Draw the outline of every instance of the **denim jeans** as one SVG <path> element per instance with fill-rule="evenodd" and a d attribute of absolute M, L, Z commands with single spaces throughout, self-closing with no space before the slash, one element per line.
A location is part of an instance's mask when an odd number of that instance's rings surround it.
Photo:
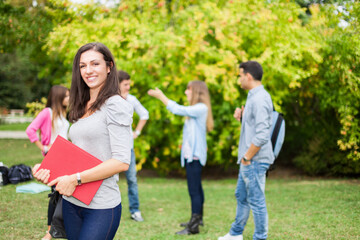
<path fill-rule="evenodd" d="M 115 235 L 120 223 L 121 215 L 122 208 L 121 203 L 114 208 L 110 209 L 90 209 L 77 206 L 63 199 L 63 216 L 65 228 L 66 233 L 69 240 L 109 240 L 113 239 Z"/>
<path fill-rule="evenodd" d="M 132 215 L 135 212 L 139 211 L 139 204 L 138 189 L 136 173 L 136 163 L 134 149 L 132 149 L 131 152 L 131 161 L 129 167 L 129 168 L 126 172 L 126 176 L 128 187 L 128 188 L 129 208 Z"/>
<path fill-rule="evenodd" d="M 185 164 L 187 180 L 188 189 L 191 200 L 191 206 L 192 214 L 203 214 L 204 194 L 201 181 L 202 165 L 201 165 L 199 160 L 194 160 L 191 162 L 189 164 L 185 158 Z"/>
<path fill-rule="evenodd" d="M 246 224 L 249 216 L 250 208 L 252 211 L 255 225 L 255 229 L 253 239 L 254 240 L 266 239 L 268 231 L 268 216 L 265 199 L 265 188 L 266 172 L 270 165 L 266 163 L 260 163 L 256 161 L 251 161 L 251 164 L 246 166 L 241 163 L 235 195 L 237 200 L 236 218 L 230 230 L 230 234 L 235 236 L 243 233 Z"/>

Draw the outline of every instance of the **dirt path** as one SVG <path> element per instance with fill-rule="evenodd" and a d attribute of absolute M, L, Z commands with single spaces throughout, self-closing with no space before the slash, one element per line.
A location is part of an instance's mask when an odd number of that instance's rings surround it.
<path fill-rule="evenodd" d="M 26 131 L 0 131 L 0 139 L 28 139 L 28 137 L 25 132 Z"/>

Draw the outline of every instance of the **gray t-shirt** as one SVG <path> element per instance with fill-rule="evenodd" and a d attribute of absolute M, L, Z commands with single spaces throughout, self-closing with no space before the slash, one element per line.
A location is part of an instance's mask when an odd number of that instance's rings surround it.
<path fill-rule="evenodd" d="M 73 143 L 97 158 L 102 161 L 105 161 L 112 158 L 130 165 L 131 143 L 131 126 L 133 113 L 133 109 L 132 105 L 118 95 L 110 97 L 101 108 L 88 117 L 79 120 L 70 127 L 69 136 Z M 63 197 L 68 201 L 78 206 L 94 209 L 104 209 L 113 208 L 121 203 L 121 198 L 120 191 L 114 176 L 104 179 L 104 180 L 93 199 L 89 205 L 85 204 L 73 197 Z"/>

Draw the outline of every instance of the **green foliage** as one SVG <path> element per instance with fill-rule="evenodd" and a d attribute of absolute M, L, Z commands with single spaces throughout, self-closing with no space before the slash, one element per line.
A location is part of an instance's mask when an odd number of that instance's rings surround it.
<path fill-rule="evenodd" d="M 21 100 L 14 89 L 21 89 L 23 98 L 33 101 L 45 95 L 50 83 L 70 86 L 73 57 L 79 47 L 89 42 L 99 41 L 107 45 L 115 56 L 117 68 L 129 72 L 134 82 L 131 93 L 138 97 L 150 113 L 150 118 L 142 134 L 134 143 L 139 168 L 146 167 L 154 168 L 164 174 L 179 169 L 181 134 L 184 118 L 170 114 L 159 101 L 147 95 L 147 89 L 155 87 L 162 89 L 169 98 L 186 105 L 185 89 L 188 82 L 196 79 L 205 81 L 210 89 L 215 123 L 215 128 L 208 136 L 208 165 L 219 166 L 223 168 L 235 167 L 240 126 L 232 117 L 235 107 L 244 105 L 247 93 L 239 87 L 236 77 L 238 63 L 252 59 L 259 61 L 264 69 L 263 83 L 272 96 L 275 108 L 286 116 L 287 132 L 283 149 L 278 161 L 289 165 L 293 158 L 295 164 L 310 174 L 324 174 L 343 175 L 360 174 L 359 83 L 360 56 L 359 47 L 359 3 L 339 1 L 345 11 L 340 11 L 335 4 L 313 5 L 314 1 L 300 0 L 296 1 L 230 0 L 214 1 L 183 0 L 171 1 L 145 0 L 140 1 L 122 0 L 114 10 L 98 4 L 88 3 L 83 6 L 60 0 L 45 1 L 41 8 L 13 7 L 0 0 L 1 22 L 1 33 L 6 35 L 0 43 L 1 58 L 14 59 L 9 66 L 0 67 L 1 80 L 0 105 L 10 106 L 6 99 Z M 340 20 L 346 21 L 350 26 L 339 27 Z M 17 64 L 22 73 L 15 72 Z"/>
<path fill-rule="evenodd" d="M 1 0 L 0 3 L 0 31 L 1 35 L 0 48 L 0 61 L 7 64 L 2 64 L 0 68 L 0 106 L 7 108 L 22 108 L 32 97 L 30 86 L 32 79 L 36 73 L 35 68 L 29 59 L 33 47 L 25 47 L 26 42 L 32 42 L 28 40 L 33 33 L 30 31 L 26 34 L 20 32 L 25 29 L 28 31 L 31 25 L 29 17 L 24 7 L 14 7 Z M 21 48 L 18 46 L 24 46 Z"/>
<path fill-rule="evenodd" d="M 62 11 L 66 2 L 60 4 L 54 1 L 37 1 L 38 5 L 35 7 L 27 1 L 8 1 L 0 0 L 0 32 L 1 36 L 0 45 L 0 58 L 1 62 L 7 62 L 0 67 L 0 106 L 8 108 L 24 108 L 27 102 L 36 100 L 47 95 L 51 84 L 59 84 L 58 75 L 62 76 L 61 65 L 55 57 L 49 56 L 42 49 L 48 34 L 52 29 L 55 24 L 59 24 L 71 21 L 71 15 L 65 11 Z"/>
<path fill-rule="evenodd" d="M 302 89 L 297 94 L 304 104 L 297 106 L 298 114 L 292 113 L 302 120 L 297 121 L 299 129 L 307 129 L 308 133 L 301 132 L 306 143 L 300 155 L 294 159 L 296 164 L 311 174 L 351 175 L 360 173 L 360 155 L 359 151 L 360 137 L 359 119 L 360 97 L 360 71 L 360 52 L 358 47 L 360 43 L 359 30 L 360 3 L 355 3 L 347 7 L 349 16 L 345 16 L 349 23 L 347 27 L 338 27 L 339 20 L 344 17 L 342 13 L 335 14 L 335 6 L 331 5 L 319 7 L 314 5 L 311 9 L 313 18 L 311 27 L 321 38 L 323 45 L 321 53 L 324 60 L 319 66 L 319 71 L 317 75 L 302 84 Z"/>
<path fill-rule="evenodd" d="M 102 42 L 110 48 L 116 59 L 118 68 L 128 71 L 132 76 L 135 85 L 131 91 L 147 107 L 151 115 L 143 135 L 136 142 L 135 148 L 139 159 L 148 166 L 152 166 L 165 173 L 178 168 L 181 139 L 181 131 L 184 118 L 172 115 L 158 101 L 147 96 L 147 89 L 158 86 L 172 99 L 186 105 L 184 91 L 188 82 L 195 79 L 206 81 L 211 93 L 215 123 L 215 130 L 208 135 L 208 164 L 229 167 L 235 165 L 237 158 L 237 147 L 239 135 L 239 124 L 231 118 L 235 107 L 245 104 L 246 93 L 238 87 L 236 67 L 239 62 L 254 59 L 260 61 L 264 68 L 264 84 L 272 94 L 275 107 L 280 110 L 285 97 L 289 95 L 289 90 L 299 89 L 303 80 L 318 73 L 317 65 L 323 60 L 318 50 L 321 49 L 320 38 L 304 26 L 297 16 L 304 11 L 295 4 L 279 2 L 267 4 L 262 1 L 224 1 L 220 3 L 213 1 L 194 1 L 190 5 L 188 1 L 167 2 L 149 1 L 121 1 L 120 6 L 110 14 L 98 14 L 90 8 L 82 12 L 83 18 L 75 20 L 66 25 L 57 26 L 49 36 L 47 47 L 49 55 L 56 54 L 68 67 L 63 79 L 70 79 L 72 60 L 78 48 L 85 43 L 95 41 Z M 99 7 L 98 12 L 107 12 Z"/>
<path fill-rule="evenodd" d="M 360 3 L 355 3 L 349 10 L 349 15 L 348 17 L 350 25 L 346 28 L 335 28 L 335 31 L 327 40 L 328 47 L 324 53 L 326 61 L 322 65 L 322 76 L 327 79 L 327 83 L 322 83 L 317 90 L 319 95 L 323 100 L 323 108 L 334 108 L 337 112 L 336 117 L 341 125 L 339 141 L 337 142 L 340 149 L 348 154 L 348 158 L 360 162 L 360 156 L 359 150 L 360 142 L 360 124 L 359 120 L 360 114 L 360 51 L 359 47 L 360 43 L 359 29 L 360 30 L 359 20 L 360 14 Z M 339 90 L 330 94 L 327 90 L 329 85 Z M 358 173 L 360 173 L 360 164 L 358 167 Z M 339 18 L 342 16 L 339 13 Z"/>
<path fill-rule="evenodd" d="M 36 116 L 45 108 L 47 101 L 47 100 L 44 96 L 42 99 L 41 97 L 41 102 L 35 101 L 36 102 L 31 102 L 26 104 L 26 108 L 28 109 L 27 114 L 30 116 Z"/>
<path fill-rule="evenodd" d="M 22 108 L 25 102 L 30 100 L 32 95 L 29 88 L 26 85 L 32 78 L 34 74 L 33 68 L 29 67 L 29 61 L 25 54 L 8 53 L 4 53 L 0 55 L 0 61 L 8 64 L 1 64 L 0 69 L 0 106 L 10 109 L 13 108 Z"/>

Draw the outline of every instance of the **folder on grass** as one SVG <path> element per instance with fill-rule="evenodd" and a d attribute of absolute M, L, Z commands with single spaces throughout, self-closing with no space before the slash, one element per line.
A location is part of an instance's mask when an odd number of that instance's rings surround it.
<path fill-rule="evenodd" d="M 103 162 L 98 159 L 77 146 L 65 139 L 60 136 L 58 136 L 43 160 L 39 169 L 50 169 L 50 175 L 49 182 L 55 179 L 60 176 L 69 175 L 89 169 L 96 166 Z M 89 205 L 94 196 L 99 188 L 103 180 L 87 183 L 77 186 L 72 196 L 76 198 L 85 204 Z"/>

